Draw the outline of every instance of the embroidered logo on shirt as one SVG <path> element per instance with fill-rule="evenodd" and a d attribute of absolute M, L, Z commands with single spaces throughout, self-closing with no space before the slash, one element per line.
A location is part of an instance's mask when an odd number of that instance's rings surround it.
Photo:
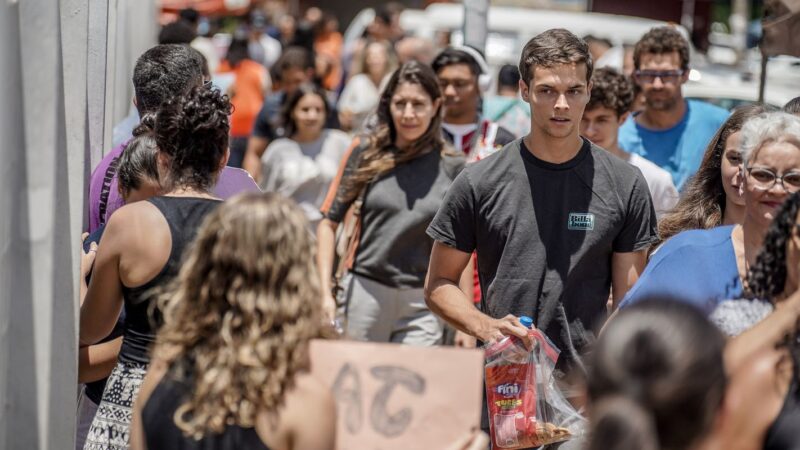
<path fill-rule="evenodd" d="M 580 230 L 578 231 L 593 230 L 594 228 L 594 224 L 595 220 L 594 214 L 588 213 L 570 213 L 568 219 L 568 230 Z"/>

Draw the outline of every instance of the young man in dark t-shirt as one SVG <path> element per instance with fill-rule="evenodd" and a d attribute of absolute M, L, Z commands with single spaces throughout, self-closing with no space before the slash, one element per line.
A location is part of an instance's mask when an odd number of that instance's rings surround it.
<path fill-rule="evenodd" d="M 609 287 L 616 305 L 636 280 L 644 267 L 646 249 L 656 237 L 656 218 L 646 182 L 640 171 L 579 136 L 579 124 L 590 95 L 592 64 L 586 43 L 564 29 L 552 29 L 535 37 L 524 47 L 520 62 L 522 96 L 531 106 L 531 133 L 485 159 L 467 166 L 452 184 L 441 208 L 427 230 L 435 240 L 425 290 L 428 307 L 456 328 L 486 343 L 515 334 L 530 344 L 527 332 L 516 317 L 526 314 L 562 350 L 558 367 L 567 373 L 580 366 L 580 355 L 595 338 L 594 331 L 605 321 Z M 475 308 L 459 288 L 457 282 L 473 251 L 477 251 L 482 294 L 480 309 Z"/>

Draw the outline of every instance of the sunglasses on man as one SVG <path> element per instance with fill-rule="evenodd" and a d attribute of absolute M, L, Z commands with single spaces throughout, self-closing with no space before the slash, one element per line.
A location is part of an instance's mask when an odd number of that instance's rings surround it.
<path fill-rule="evenodd" d="M 647 70 L 637 70 L 633 73 L 635 80 L 646 83 L 653 83 L 658 77 L 664 83 L 675 83 L 680 80 L 684 73 L 684 70 L 669 70 L 665 71 Z"/>

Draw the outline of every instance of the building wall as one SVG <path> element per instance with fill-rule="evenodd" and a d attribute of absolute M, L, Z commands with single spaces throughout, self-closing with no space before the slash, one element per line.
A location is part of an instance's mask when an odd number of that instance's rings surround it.
<path fill-rule="evenodd" d="M 81 234 L 85 221 L 85 202 L 88 174 L 108 146 L 110 124 L 119 119 L 130 96 L 129 76 L 135 48 L 153 44 L 155 35 L 155 6 L 149 2 L 129 0 L 92 1 L 86 0 L 0 0 L 0 143 L 0 297 L 0 449 L 67 449 L 73 447 L 77 390 L 77 320 L 78 316 L 77 281 Z M 116 13 L 135 9 L 127 16 Z"/>

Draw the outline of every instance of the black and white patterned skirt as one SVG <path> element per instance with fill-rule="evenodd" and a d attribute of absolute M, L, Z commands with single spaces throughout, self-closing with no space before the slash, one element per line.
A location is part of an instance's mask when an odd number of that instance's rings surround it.
<path fill-rule="evenodd" d="M 148 367 L 147 365 L 129 362 L 118 362 L 109 377 L 100 403 L 91 426 L 85 443 L 84 450 L 127 450 L 129 446 L 133 403 L 140 389 Z"/>

